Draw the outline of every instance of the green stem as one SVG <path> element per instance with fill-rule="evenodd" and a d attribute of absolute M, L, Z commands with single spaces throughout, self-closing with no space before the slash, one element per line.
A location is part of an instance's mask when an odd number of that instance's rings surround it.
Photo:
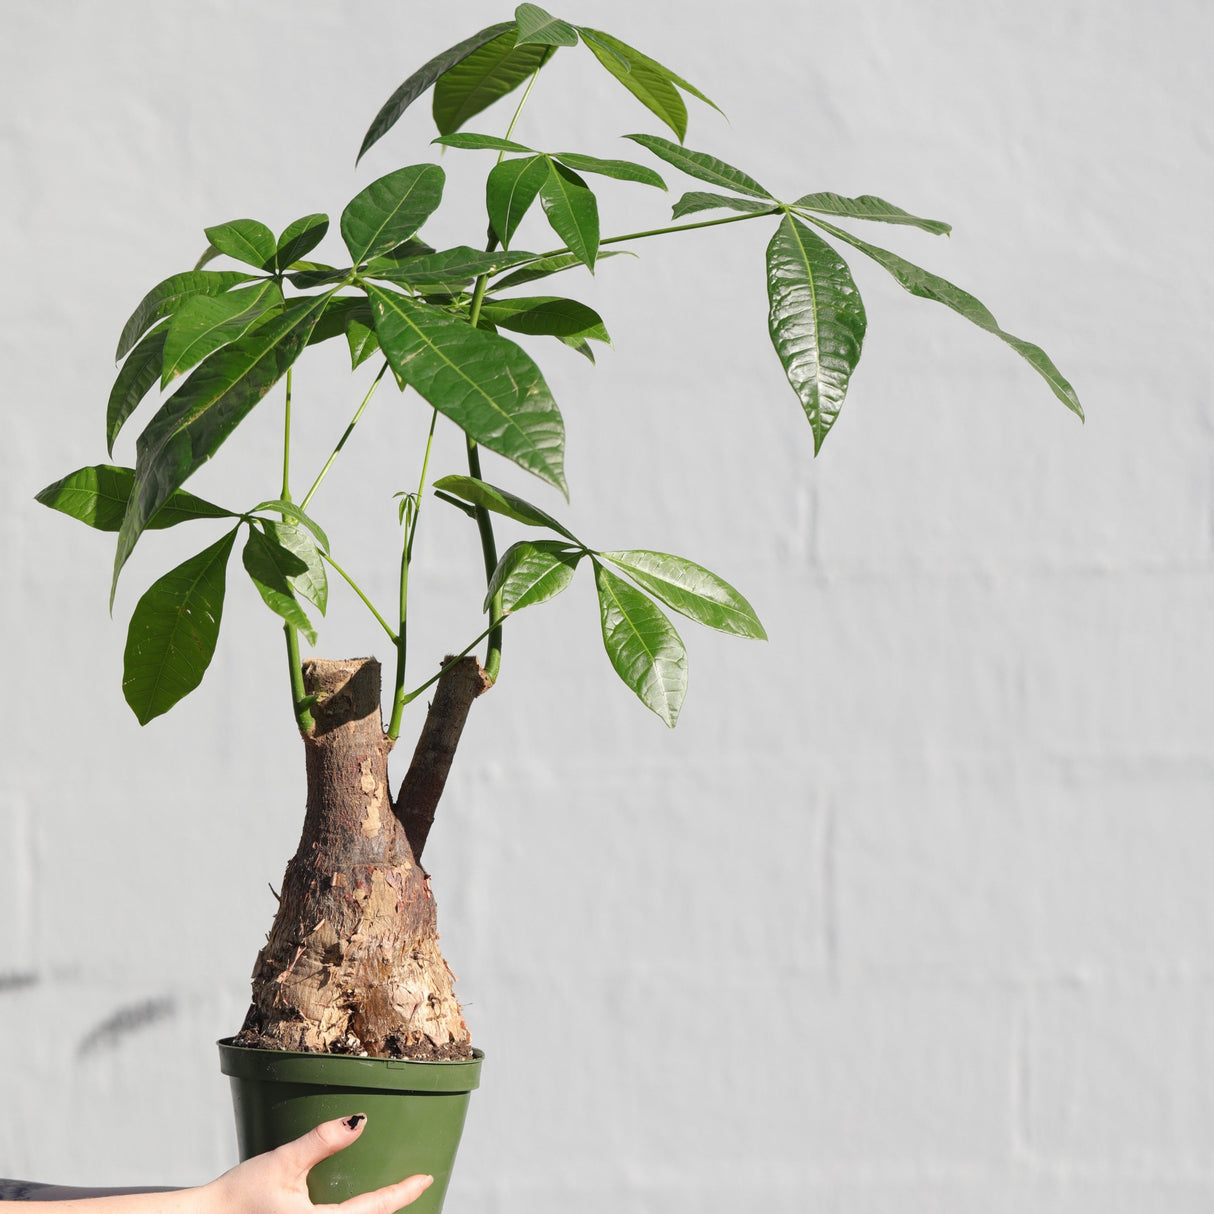
<path fill-rule="evenodd" d="M 326 462 L 300 503 L 300 508 L 306 510 L 308 504 L 322 483 L 353 430 L 359 421 L 378 385 L 388 368 L 388 364 L 386 360 Z M 286 494 L 284 487 L 284 499 Z"/>
<path fill-rule="evenodd" d="M 501 623 L 504 617 L 500 590 L 490 601 L 489 607 L 490 623 L 484 634 L 489 637 L 486 659 L 483 665 L 484 670 L 491 682 L 495 682 L 501 665 L 502 633 Z M 497 566 L 497 557 L 495 540 L 490 512 L 484 507 L 476 506 L 476 518 L 482 549 L 487 586 L 491 581 Z M 468 464 L 470 475 L 478 480 L 482 479 L 477 443 L 468 436 L 467 441 Z"/>
<path fill-rule="evenodd" d="M 290 501 L 289 474 L 290 462 L 292 386 L 292 374 L 293 368 L 289 367 L 286 372 L 285 383 L 285 408 L 282 487 L 280 496 L 283 501 Z"/>
<path fill-rule="evenodd" d="M 293 710 L 300 733 L 311 732 L 314 722 L 306 696 L 303 680 L 297 629 L 288 622 L 284 626 L 291 682 Z"/>
<path fill-rule="evenodd" d="M 318 549 L 321 558 L 339 574 L 355 592 L 383 628 L 394 645 L 397 640 L 397 635 L 379 612 L 374 606 L 358 584 L 353 579 L 329 554 L 322 549 Z"/>
<path fill-rule="evenodd" d="M 436 408 L 432 416 L 419 482 L 416 500 L 409 518 L 402 547 L 399 608 L 400 625 L 396 643 L 397 657 L 395 676 L 393 710 L 387 733 L 394 742 L 398 738 L 405 704 L 404 681 L 407 651 L 407 629 L 408 579 L 414 539 L 417 527 L 427 474 L 437 416 Z"/>
<path fill-rule="evenodd" d="M 406 704 L 415 699 L 429 688 L 450 669 L 471 652 L 473 648 L 490 633 L 494 626 L 490 625 L 475 638 L 458 654 L 445 663 L 434 676 L 421 685 L 405 695 L 404 700 Z"/>

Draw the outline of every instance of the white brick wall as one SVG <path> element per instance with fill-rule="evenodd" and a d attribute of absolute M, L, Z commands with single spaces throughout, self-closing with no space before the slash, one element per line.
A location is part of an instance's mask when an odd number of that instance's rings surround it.
<path fill-rule="evenodd" d="M 1010 330 L 1041 343 L 1078 386 L 1090 418 L 1081 428 L 1009 350 L 853 260 L 870 318 L 865 355 L 843 417 L 819 460 L 765 337 L 761 225 L 678 237 L 565 286 L 603 311 L 617 344 L 594 371 L 557 350 L 548 377 L 569 421 L 570 524 L 593 543 L 681 551 L 721 571 L 754 601 L 773 639 L 749 647 L 687 626 L 693 684 L 679 729 L 670 735 L 620 688 L 601 653 L 589 586 L 509 629 L 501 687 L 477 707 L 430 846 L 446 947 L 488 1064 L 470 1119 L 451 1211 L 821 1211 L 825 1214 L 1184 1214 L 1214 1208 L 1214 921 L 1212 453 L 1212 8 L 1201 0 L 1144 6 L 1095 0 L 724 5 L 588 0 L 563 15 L 620 33 L 708 89 L 733 123 L 694 107 L 688 141 L 747 169 L 778 193 L 869 192 L 956 224 L 949 241 L 892 228 L 867 234 L 973 289 Z M 125 618 L 175 539 L 148 537 L 107 620 L 108 544 L 32 503 L 43 483 L 100 457 L 116 330 L 149 284 L 193 261 L 204 225 L 247 213 L 279 226 L 307 211 L 339 208 L 373 176 L 429 155 L 424 105 L 353 171 L 361 131 L 389 91 L 428 55 L 509 12 L 509 6 L 388 4 L 10 0 L 0 15 L 0 345 L 6 404 L 0 471 L 5 677 L 0 832 L 0 1174 L 86 1183 L 191 1183 L 228 1166 L 235 1149 L 212 1041 L 234 1029 L 303 801 L 300 755 L 287 718 L 278 631 L 233 571 L 221 645 L 201 692 L 141 732 L 119 694 Z M 410 486 L 419 411 L 389 398 L 316 508 L 378 599 L 391 601 L 391 502 L 359 499 L 364 482 Z M 420 536 L 415 653 L 439 656 L 478 631 L 475 543 L 460 519 L 432 508 Z M 630 156 L 610 135 L 646 126 L 641 110 L 562 54 L 523 118 L 523 140 Z M 356 401 L 337 359 L 318 357 L 297 376 L 301 465 L 323 453 Z M 271 405 L 224 452 L 242 485 L 279 441 Z M 322 634 L 324 653 L 365 652 L 377 639 L 339 599 Z M 661 223 L 664 201 L 604 190 L 612 232 Z M 437 239 L 472 243 L 482 223 L 474 208 L 440 212 Z M 587 117 L 550 103 L 562 84 L 588 88 Z M 539 998 L 554 1018 L 538 1041 L 531 1009 Z M 214 467 L 199 473 L 198 492 L 223 492 Z M 445 444 L 436 471 L 458 471 L 457 448 Z M 471 172 L 448 154 L 451 193 Z"/>

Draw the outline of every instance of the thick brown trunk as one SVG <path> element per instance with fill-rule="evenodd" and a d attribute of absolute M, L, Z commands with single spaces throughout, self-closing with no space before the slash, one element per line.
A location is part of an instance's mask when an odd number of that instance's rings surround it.
<path fill-rule="evenodd" d="M 439 950 L 435 906 L 425 873 L 415 861 L 404 828 L 394 812 L 388 786 L 387 761 L 390 744 L 383 731 L 380 709 L 380 669 L 374 658 L 339 662 L 315 660 L 304 664 L 305 690 L 316 697 L 314 729 L 305 738 L 308 792 L 306 818 L 298 850 L 286 869 L 277 916 L 254 969 L 252 1002 L 239 1041 L 267 1048 L 421 1058 L 470 1056 L 469 1034 L 453 990 L 454 978 Z"/>

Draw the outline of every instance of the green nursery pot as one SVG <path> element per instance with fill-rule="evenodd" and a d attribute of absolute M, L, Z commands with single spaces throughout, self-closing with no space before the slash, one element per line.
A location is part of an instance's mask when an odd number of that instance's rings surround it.
<path fill-rule="evenodd" d="M 238 1048 L 227 1038 L 218 1042 L 222 1072 L 230 1077 L 240 1156 L 243 1160 L 294 1139 L 321 1122 L 362 1112 L 369 1120 L 358 1141 L 312 1168 L 308 1180 L 311 1197 L 315 1203 L 335 1203 L 417 1173 L 432 1174 L 435 1183 L 408 1209 L 409 1214 L 438 1214 L 442 1209 L 466 1115 L 470 1092 L 478 1086 L 483 1053 L 477 1049 L 472 1060 L 428 1062 Z"/>

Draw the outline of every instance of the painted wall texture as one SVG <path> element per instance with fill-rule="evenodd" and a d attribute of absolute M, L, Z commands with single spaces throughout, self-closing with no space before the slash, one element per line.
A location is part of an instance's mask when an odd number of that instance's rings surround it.
<path fill-rule="evenodd" d="M 721 572 L 754 602 L 772 640 L 745 644 L 687 625 L 692 689 L 673 734 L 622 689 L 602 653 L 590 583 L 510 624 L 500 686 L 476 706 L 428 851 L 446 949 L 487 1063 L 448 1207 L 454 1212 L 682 1211 L 1188 1214 L 1214 1205 L 1214 631 L 1211 221 L 1214 9 L 1202 0 L 841 3 L 585 0 L 564 15 L 634 42 L 711 93 L 730 118 L 694 104 L 687 142 L 744 168 L 780 195 L 871 192 L 956 225 L 952 238 L 874 226 L 864 234 L 974 291 L 1011 331 L 1043 344 L 1078 388 L 1090 418 L 1083 427 L 1008 348 L 852 258 L 870 318 L 866 350 L 844 412 L 819 459 L 766 336 L 763 223 L 680 235 L 561 284 L 602 311 L 616 344 L 593 367 L 557 348 L 545 365 L 569 427 L 570 526 L 595 545 L 681 552 Z M 422 104 L 355 169 L 357 143 L 382 101 L 421 61 L 510 11 L 508 5 L 392 3 L 8 0 L 0 8 L 0 335 L 5 419 L 0 465 L 4 694 L 0 701 L 0 1175 L 90 1184 L 193 1183 L 234 1162 L 234 1135 L 213 1041 L 235 1030 L 304 801 L 276 623 L 234 566 L 219 648 L 201 690 L 141 731 L 119 690 L 126 619 L 147 583 L 209 539 L 201 531 L 147 537 L 106 615 L 111 543 L 32 502 L 43 484 L 104 456 L 103 418 L 118 328 L 151 283 L 194 263 L 205 226 L 249 214 L 278 229 L 305 212 L 339 209 L 376 175 L 436 155 Z M 393 390 L 380 397 L 315 508 L 377 601 L 393 601 L 397 535 L 392 491 L 413 488 L 426 410 Z M 619 157 L 640 152 L 615 136 L 657 124 L 581 52 L 560 52 L 517 131 L 525 142 Z M 459 514 L 433 502 L 419 534 L 413 653 L 433 663 L 480 631 L 475 534 Z M 314 467 L 341 431 L 375 366 L 350 381 L 338 351 L 304 359 L 296 376 L 299 468 Z M 273 396 L 190 488 L 248 503 L 276 493 L 281 405 Z M 688 181 L 670 170 L 671 195 L 604 187 L 605 233 L 657 226 Z M 349 597 L 336 592 L 319 652 L 352 657 L 381 643 Z M 444 206 L 427 232 L 433 242 L 477 244 L 485 224 L 476 195 Z M 450 197 L 488 166 L 480 156 L 447 154 Z M 556 497 L 495 460 L 492 477 L 556 510 Z M 461 471 L 459 445 L 442 434 L 434 471 Z M 472 125 L 500 133 L 509 115 L 499 107 Z"/>

